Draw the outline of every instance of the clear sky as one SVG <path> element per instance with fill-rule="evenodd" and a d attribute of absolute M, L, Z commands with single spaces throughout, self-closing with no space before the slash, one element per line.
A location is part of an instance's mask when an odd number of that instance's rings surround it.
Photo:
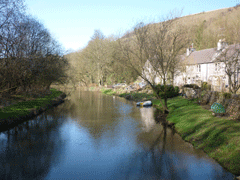
<path fill-rule="evenodd" d="M 123 33 L 130 29 L 138 22 L 143 20 L 146 21 L 156 19 L 165 15 L 170 11 L 175 9 L 180 10 L 183 8 L 183 15 L 186 15 L 214 10 L 223 8 L 232 7 L 239 3 L 240 3 L 240 0 L 116 0 L 61 0 L 25 0 L 27 7 L 27 12 L 41 21 L 52 34 L 62 45 L 67 50 L 77 50 L 84 47 L 90 39 L 93 34 L 95 29 L 100 29 L 106 37 L 115 34 Z"/>

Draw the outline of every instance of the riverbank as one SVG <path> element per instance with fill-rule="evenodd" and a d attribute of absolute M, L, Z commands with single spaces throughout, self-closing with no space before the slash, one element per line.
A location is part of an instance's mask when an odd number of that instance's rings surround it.
<path fill-rule="evenodd" d="M 0 131 L 3 131 L 13 127 L 40 114 L 50 108 L 57 105 L 61 104 L 66 96 L 66 94 L 62 92 L 55 89 L 51 89 L 51 94 L 45 96 L 40 98 L 27 98 L 30 100 L 22 100 L 25 99 L 21 96 L 22 97 L 16 97 L 15 102 L 15 103 L 5 107 L 0 108 Z"/>
<path fill-rule="evenodd" d="M 166 119 L 171 123 L 175 123 L 175 129 L 181 136 L 184 140 L 191 143 L 195 148 L 200 149 L 207 153 L 210 157 L 214 159 L 223 167 L 230 172 L 234 174 L 239 176 L 240 174 L 240 122 L 229 117 L 217 117 L 213 116 L 211 111 L 205 109 L 201 106 L 197 104 L 197 100 L 191 100 L 185 99 L 181 97 L 176 97 L 168 100 L 168 107 L 170 111 Z M 135 93 L 128 93 L 118 94 L 122 97 L 129 98 L 135 101 L 148 100 L 152 100 L 153 104 L 161 109 L 161 105 L 159 101 L 153 98 L 151 94 L 139 93 L 133 92 Z M 103 94 L 115 95 L 119 95 L 110 89 L 107 90 L 102 90 Z"/>

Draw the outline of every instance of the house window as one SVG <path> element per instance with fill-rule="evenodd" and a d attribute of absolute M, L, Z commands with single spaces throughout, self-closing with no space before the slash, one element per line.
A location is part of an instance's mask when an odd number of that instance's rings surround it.
<path fill-rule="evenodd" d="M 220 63 L 215 63 L 215 70 L 216 72 L 220 71 Z"/>
<path fill-rule="evenodd" d="M 201 65 L 197 65 L 197 72 L 201 72 Z"/>

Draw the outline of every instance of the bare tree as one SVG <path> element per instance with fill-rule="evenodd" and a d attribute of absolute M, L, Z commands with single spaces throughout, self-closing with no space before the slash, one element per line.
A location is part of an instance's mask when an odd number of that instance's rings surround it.
<path fill-rule="evenodd" d="M 123 39 L 119 40 L 120 46 L 124 54 L 125 60 L 128 66 L 131 66 L 137 73 L 141 77 L 150 84 L 154 92 L 156 92 L 157 98 L 162 102 L 157 89 L 155 79 L 158 75 L 162 81 L 162 83 L 165 87 L 165 93 L 167 88 L 167 77 L 171 70 L 175 68 L 174 65 L 176 62 L 177 58 L 186 46 L 186 38 L 184 28 L 182 25 L 177 23 L 177 16 L 170 15 L 159 23 L 155 24 L 149 24 L 139 23 L 134 29 L 134 35 L 131 40 L 127 39 Z M 167 102 L 167 96 L 164 99 L 164 110 L 168 111 Z"/>
<path fill-rule="evenodd" d="M 1 67 L 0 76 L 0 92 L 9 89 L 13 89 L 26 92 L 30 90 L 40 91 L 43 90 L 47 91 L 52 82 L 60 80 L 62 81 L 66 75 L 65 70 L 67 67 L 67 61 L 62 56 L 62 51 L 60 46 L 51 36 L 47 29 L 36 19 L 26 15 L 24 11 L 24 6 L 22 0 L 0 0 L 0 69 Z"/>
<path fill-rule="evenodd" d="M 240 87 L 240 49 L 240 45 L 238 44 L 233 44 L 235 45 L 230 45 L 224 49 L 216 59 L 216 62 L 224 62 L 223 67 L 228 78 L 228 84 L 229 92 L 235 94 L 237 94 L 236 93 Z"/>

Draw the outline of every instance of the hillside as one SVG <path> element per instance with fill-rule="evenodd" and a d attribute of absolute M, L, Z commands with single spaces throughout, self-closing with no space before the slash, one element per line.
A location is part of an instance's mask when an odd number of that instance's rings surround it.
<path fill-rule="evenodd" d="M 238 6 L 214 10 L 206 12 L 202 12 L 181 17 L 176 20 L 176 23 L 184 24 L 188 27 L 188 31 L 189 37 L 194 44 L 196 49 L 198 50 L 216 47 L 216 43 L 217 43 L 219 39 L 221 39 L 225 38 L 228 43 L 230 44 L 234 43 L 235 36 L 234 38 L 235 33 L 231 32 L 231 30 L 236 29 L 240 29 L 240 23 L 235 20 L 240 19 L 240 7 L 238 4 Z M 126 32 L 122 38 L 129 38 L 133 36 L 133 32 Z M 151 23 L 150 26 L 152 25 Z"/>
<path fill-rule="evenodd" d="M 133 82 L 139 75 L 136 70 L 129 67 L 123 56 L 125 56 L 116 39 L 106 38 L 103 36 L 101 31 L 96 31 L 86 47 L 82 50 L 71 53 L 65 56 L 67 58 L 74 68 L 71 72 L 76 80 L 76 82 L 81 82 L 84 84 L 98 84 L 102 85 L 126 82 Z M 184 54 L 187 47 L 192 45 L 197 50 L 212 48 L 216 47 L 219 39 L 225 39 L 228 44 L 239 43 L 240 41 L 240 6 L 238 6 L 205 12 L 202 12 L 177 18 L 169 18 L 172 25 L 169 32 L 174 31 L 172 32 L 182 31 L 181 40 L 178 44 L 185 41 L 187 42 L 181 46 L 186 48 L 182 48 L 179 54 Z M 138 44 L 133 44 L 136 39 L 134 35 L 134 26 L 131 31 L 126 32 L 119 40 L 122 40 L 128 44 L 128 48 L 132 48 L 132 51 L 135 57 L 130 57 L 135 59 L 138 52 L 137 49 Z M 164 21 L 163 18 L 161 22 L 150 23 L 145 25 L 140 23 L 138 29 L 144 28 L 148 30 L 149 34 L 154 34 Z M 138 66 L 138 72 L 141 72 L 142 65 L 135 61 L 134 66 Z M 171 16 L 178 17 L 174 12 Z M 166 45 L 170 41 L 165 41 Z M 179 29 L 180 26 L 184 28 Z M 146 58 L 142 62 L 144 65 L 144 62 Z"/>

